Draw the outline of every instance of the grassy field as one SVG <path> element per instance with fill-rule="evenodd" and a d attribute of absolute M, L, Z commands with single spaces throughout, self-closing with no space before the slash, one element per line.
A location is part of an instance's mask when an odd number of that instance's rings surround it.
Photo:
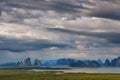
<path fill-rule="evenodd" d="M 46 72 L 48 71 L 41 72 L 27 71 L 13 70 L 14 71 L 10 70 L 0 70 L 0 80 L 120 80 L 120 74 L 94 74 L 80 73 L 70 73 L 56 72 L 52 71 Z"/>

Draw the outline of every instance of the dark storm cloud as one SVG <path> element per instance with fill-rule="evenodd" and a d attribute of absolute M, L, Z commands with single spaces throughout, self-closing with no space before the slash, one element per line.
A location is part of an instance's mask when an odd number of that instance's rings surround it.
<path fill-rule="evenodd" d="M 120 0 L 102 0 L 100 1 L 104 1 L 116 3 L 120 3 Z"/>
<path fill-rule="evenodd" d="M 0 17 L 2 13 L 2 9 L 0 7 Z"/>
<path fill-rule="evenodd" d="M 77 6 L 78 5 L 73 5 L 68 3 L 58 2 L 55 3 L 55 4 L 50 7 L 54 9 L 53 10 L 60 12 L 76 12 L 77 10 L 75 9 L 87 9 L 85 8 L 81 5 Z"/>
<path fill-rule="evenodd" d="M 81 35 L 85 36 L 96 37 L 100 38 L 105 39 L 109 42 L 111 43 L 115 43 L 120 44 L 120 33 L 114 32 L 89 32 L 77 31 L 65 29 L 57 28 L 47 28 L 48 31 L 56 32 L 65 33 L 72 35 Z"/>
<path fill-rule="evenodd" d="M 53 47 L 60 48 L 64 48 L 68 46 L 67 44 L 60 43 L 56 43 L 51 41 L 45 40 L 31 40 L 33 41 L 29 40 L 21 40 L 8 38 L 4 37 L 0 37 L 0 50 L 6 51 L 19 52 L 27 51 L 34 50 L 40 50 L 49 48 Z"/>
<path fill-rule="evenodd" d="M 95 0 L 96 2 L 91 2 L 88 0 L 78 0 L 74 1 L 74 3 L 73 5 L 72 1 L 68 0 L 63 0 L 60 2 L 56 0 L 56 1 L 53 6 L 52 4 L 51 6 L 53 9 L 54 10 L 61 12 L 73 12 L 74 14 L 71 15 L 75 15 L 77 16 L 75 13 L 75 10 L 77 14 L 78 12 L 80 16 L 84 15 L 88 16 L 97 17 L 111 19 L 116 20 L 120 20 L 120 7 L 119 3 L 120 5 L 120 0 L 101 0 L 99 1 Z M 86 7 L 82 5 L 85 4 L 86 4 L 90 6 L 94 6 L 94 8 Z M 90 13 L 85 13 L 83 10 L 81 13 L 81 9 L 84 10 L 90 11 Z M 105 3 L 101 1 L 106 1 L 106 3 Z M 78 5 L 80 6 L 74 4 L 78 4 L 77 3 L 80 4 Z"/>
<path fill-rule="evenodd" d="M 73 16 L 73 17 L 82 16 L 84 15 L 85 16 L 97 17 L 111 19 L 116 20 L 120 20 L 120 0 L 95 0 L 92 2 L 88 0 L 74 0 L 76 1 L 68 0 L 59 0 L 61 1 L 57 0 L 46 1 L 44 0 L 1 0 L 0 2 L 5 4 L 2 4 L 2 8 L 6 7 L 5 6 L 18 8 L 29 9 L 34 9 L 32 10 L 36 9 L 44 11 L 48 10 L 52 10 L 57 12 L 60 13 L 67 13 Z M 84 12 L 84 10 L 88 11 L 88 13 Z M 87 5 L 89 6 L 84 6 Z"/>
<path fill-rule="evenodd" d="M 103 18 L 115 20 L 120 20 L 120 6 L 116 7 L 113 6 L 113 8 L 110 4 L 109 6 L 103 5 L 105 6 L 102 5 L 100 6 L 99 7 L 92 10 L 91 9 L 91 13 L 87 15 L 89 15 L 90 16 Z M 102 6 L 103 6 L 103 7 L 102 8 Z"/>
<path fill-rule="evenodd" d="M 73 12 L 78 11 L 75 9 L 89 9 L 84 7 L 83 8 L 82 4 L 80 5 L 74 5 L 70 3 L 66 2 L 68 3 L 64 2 L 64 0 L 60 2 L 58 1 L 45 1 L 41 0 L 43 1 L 39 0 L 34 1 L 32 0 L 23 1 L 15 0 L 11 0 L 13 1 L 8 1 L 3 5 L 5 6 L 16 7 L 17 8 L 32 9 L 48 10 L 54 10 L 58 12 L 70 12 L 68 11 L 72 12 L 75 11 Z"/>
<path fill-rule="evenodd" d="M 87 14 L 90 16 L 103 18 L 115 20 L 120 20 L 120 0 L 98 0 L 100 1 L 94 0 L 96 1 L 96 5 L 93 9 L 93 11 L 92 9 L 90 14 Z"/>
<path fill-rule="evenodd" d="M 18 12 L 20 13 L 16 12 L 20 10 L 18 9 L 22 9 L 26 10 L 27 13 L 27 10 L 38 10 L 46 13 L 46 11 L 51 10 L 49 11 L 54 11 L 57 13 L 55 14 L 60 14 L 60 16 L 63 15 L 64 17 L 67 12 L 67 17 L 71 17 L 69 18 L 73 19 L 79 16 L 79 18 L 82 14 L 81 10 L 89 10 L 89 8 L 83 6 L 81 3 L 78 5 L 71 3 L 71 1 L 67 2 L 63 1 L 65 0 L 59 1 L 55 0 L 53 1 L 37 0 L 33 1 L 35 0 L 25 0 L 27 1 L 19 0 L 9 0 L 11 1 L 7 0 L 9 1 L 2 1 L 1 4 L 1 12 L 0 10 L 1 14 L 7 13 L 9 16 L 13 16 L 11 17 L 18 20 L 13 20 L 13 21 L 11 20 L 10 22 L 19 21 L 20 23 L 23 19 L 30 18 L 37 18 L 41 16 L 41 17 L 43 16 L 39 14 L 38 16 L 37 14 L 37 16 L 32 13 L 24 14 L 21 13 L 23 12 Z M 17 11 L 14 11 L 13 8 L 17 8 Z M 89 2 L 84 2 L 87 3 Z"/>
<path fill-rule="evenodd" d="M 117 12 L 113 10 L 114 11 L 109 11 L 105 12 L 107 11 L 103 12 L 96 12 L 91 14 L 90 16 L 98 17 L 102 18 L 106 18 L 116 20 L 120 20 L 120 11 L 118 12 Z"/>

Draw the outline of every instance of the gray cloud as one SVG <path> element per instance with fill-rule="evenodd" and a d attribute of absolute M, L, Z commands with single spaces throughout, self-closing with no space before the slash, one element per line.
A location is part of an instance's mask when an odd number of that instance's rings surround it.
<path fill-rule="evenodd" d="M 118 0 L 102 0 L 100 1 L 104 1 L 116 3 L 120 3 L 120 1 Z"/>
<path fill-rule="evenodd" d="M 10 1 L 8 0 L 4 1 L 2 0 L 1 3 L 1 4 L 4 11 L 4 7 L 8 6 L 9 7 L 20 8 L 33 10 L 35 9 L 44 11 L 51 10 L 56 11 L 58 13 L 62 13 L 62 15 L 67 14 L 65 13 L 72 15 L 74 17 L 78 17 L 79 15 L 79 17 L 84 15 L 85 16 L 93 17 L 108 18 L 106 19 L 120 20 L 120 4 L 119 6 L 120 1 L 118 0 L 112 1 L 114 0 L 99 0 L 101 1 L 94 0 L 93 2 L 88 0 L 74 0 L 76 1 L 68 0 L 60 0 L 62 1 L 54 0 L 49 1 L 41 0 L 27 0 L 25 1 L 21 0 L 22 1 L 16 0 L 10 0 Z M 19 15 L 18 17 L 20 18 Z M 21 17 L 22 19 L 22 16 Z"/>
<path fill-rule="evenodd" d="M 40 1 L 42 0 L 32 1 L 34 0 L 24 1 L 14 0 L 12 1 L 8 1 L 3 5 L 6 6 L 19 8 L 30 9 L 48 10 L 54 10 L 60 12 L 70 12 L 68 11 L 73 12 L 74 10 L 74 12 L 78 10 L 76 9 L 88 9 L 84 7 L 83 8 L 82 4 L 80 5 L 74 5 L 70 3 L 67 3 L 63 1 L 59 2 L 60 1 L 42 1 L 44 0 Z"/>
<path fill-rule="evenodd" d="M 13 39 L 4 37 L 0 37 L 0 43 L 1 41 L 0 46 L 0 50 L 7 51 L 17 52 L 21 52 L 35 50 L 40 50 L 49 48 L 53 47 L 60 48 L 64 48 L 68 46 L 67 44 L 60 43 L 56 43 L 51 41 L 45 40 L 25 40 Z"/>
<path fill-rule="evenodd" d="M 93 7 L 93 11 L 92 9 L 90 14 L 87 14 L 94 17 L 97 17 L 110 19 L 116 20 L 120 20 L 120 4 L 119 6 L 120 2 L 120 0 L 119 2 L 118 0 L 119 4 L 114 2 L 117 2 L 115 1 L 110 1 L 108 0 L 105 2 L 96 3 L 96 7 L 94 9 Z"/>
<path fill-rule="evenodd" d="M 117 43 L 120 44 L 120 33 L 114 32 L 89 32 L 77 31 L 65 29 L 57 28 L 47 28 L 48 31 L 57 32 L 70 34 L 75 35 L 81 35 L 88 36 L 101 38 L 105 39 L 109 42 L 113 43 Z"/>

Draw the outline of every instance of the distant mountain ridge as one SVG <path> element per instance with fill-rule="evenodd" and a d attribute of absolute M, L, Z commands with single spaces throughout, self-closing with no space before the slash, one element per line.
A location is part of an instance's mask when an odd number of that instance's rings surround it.
<path fill-rule="evenodd" d="M 22 66 L 22 67 L 29 66 L 34 66 L 39 67 L 44 66 L 48 67 L 53 66 L 66 66 L 64 65 L 71 67 L 93 67 L 91 68 L 98 67 L 120 67 L 120 57 L 115 58 L 111 60 L 107 59 L 106 58 L 105 62 L 102 62 L 102 60 L 79 60 L 68 58 L 62 58 L 54 60 L 49 60 L 42 62 L 42 60 L 36 59 L 35 58 L 34 63 L 31 62 L 31 58 L 27 57 L 29 58 L 27 58 L 23 61 L 18 61 L 17 63 L 13 62 L 2 64 L 0 65 L 1 67 L 12 66 L 19 66 L 17 67 Z"/>

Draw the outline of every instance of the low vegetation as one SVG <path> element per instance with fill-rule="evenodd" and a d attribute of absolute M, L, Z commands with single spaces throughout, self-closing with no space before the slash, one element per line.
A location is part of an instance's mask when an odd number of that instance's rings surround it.
<path fill-rule="evenodd" d="M 44 71 L 40 72 L 30 71 L 13 70 L 14 71 L 10 70 L 1 70 L 0 73 L 0 80 L 120 80 L 120 74 L 94 74 L 80 73 L 65 73 L 61 72 L 57 71 L 59 72 L 51 71 Z"/>

